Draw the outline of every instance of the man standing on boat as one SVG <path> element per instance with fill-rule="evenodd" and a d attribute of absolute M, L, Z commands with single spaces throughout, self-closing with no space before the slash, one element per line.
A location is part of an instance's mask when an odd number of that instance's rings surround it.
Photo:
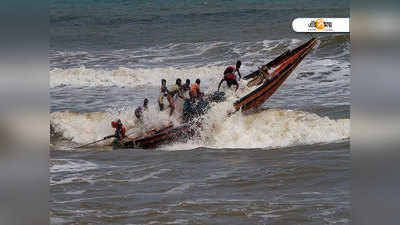
<path fill-rule="evenodd" d="M 236 72 L 237 72 L 239 76 L 239 80 L 241 79 L 241 75 L 239 70 L 241 66 L 241 62 L 239 59 L 236 63 L 236 66 L 232 65 L 227 67 L 224 72 L 224 76 L 221 80 L 218 86 L 218 93 L 220 88 L 220 87 L 224 80 L 225 82 L 226 80 L 228 87 L 231 87 L 233 85 L 237 86 L 236 87 L 235 91 L 237 91 L 239 87 L 239 85 L 236 79 Z"/>

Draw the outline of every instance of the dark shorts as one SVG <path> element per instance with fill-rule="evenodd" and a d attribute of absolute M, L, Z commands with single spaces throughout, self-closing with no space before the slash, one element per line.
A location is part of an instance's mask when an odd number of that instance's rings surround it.
<path fill-rule="evenodd" d="M 164 104 L 163 103 L 159 103 L 159 107 L 160 111 L 163 111 L 164 109 Z"/>
<path fill-rule="evenodd" d="M 225 79 L 225 80 L 227 83 L 228 87 L 232 87 L 230 86 L 234 85 L 238 86 L 238 83 L 236 79 Z"/>

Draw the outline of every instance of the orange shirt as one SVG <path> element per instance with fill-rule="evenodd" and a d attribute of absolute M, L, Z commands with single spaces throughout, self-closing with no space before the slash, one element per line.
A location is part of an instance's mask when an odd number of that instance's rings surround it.
<path fill-rule="evenodd" d="M 191 97 L 195 97 L 194 98 L 198 97 L 198 93 L 200 92 L 200 88 L 198 84 L 196 83 L 194 83 L 191 88 L 189 94 L 190 92 Z"/>

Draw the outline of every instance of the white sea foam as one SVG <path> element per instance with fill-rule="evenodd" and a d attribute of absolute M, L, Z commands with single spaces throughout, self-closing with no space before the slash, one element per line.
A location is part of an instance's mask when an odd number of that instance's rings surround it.
<path fill-rule="evenodd" d="M 50 185 L 60 185 L 64 184 L 83 183 L 95 184 L 96 180 L 95 176 L 91 175 L 92 176 L 77 176 L 74 174 L 64 177 L 60 178 L 62 179 L 52 176 L 51 175 L 49 181 Z"/>
<path fill-rule="evenodd" d="M 50 87 L 63 86 L 63 85 L 80 86 L 110 86 L 133 87 L 141 85 L 154 85 L 158 86 L 160 84 L 160 80 L 164 78 L 173 81 L 178 78 L 195 80 L 195 79 L 200 78 L 204 82 L 209 83 L 210 81 L 215 83 L 215 79 L 219 80 L 221 77 L 225 66 L 214 66 L 210 67 L 180 68 L 169 67 L 163 68 L 141 69 L 133 69 L 121 67 L 116 70 L 109 70 L 85 68 L 85 67 L 66 69 L 61 69 L 55 68 L 50 71 Z"/>
<path fill-rule="evenodd" d="M 70 195 L 80 195 L 86 192 L 85 190 L 80 190 L 76 191 L 70 191 L 65 193 L 65 194 Z"/>
<path fill-rule="evenodd" d="M 216 87 L 226 66 L 234 63 L 234 61 L 218 66 L 180 67 L 139 68 L 134 69 L 132 68 L 121 67 L 112 70 L 88 68 L 84 67 L 64 69 L 56 68 L 50 70 L 50 87 L 68 86 L 79 87 L 89 87 L 104 86 L 108 87 L 112 86 L 125 87 L 150 86 L 159 86 L 162 78 L 166 79 L 168 83 L 173 83 L 178 78 L 184 79 L 189 79 L 193 82 L 197 78 L 201 79 L 203 87 L 209 86 Z M 308 57 L 299 66 L 290 77 L 295 77 L 298 72 L 312 72 L 317 75 L 320 73 L 331 72 L 330 78 L 337 80 L 346 80 L 347 83 L 350 78 L 343 79 L 343 75 L 350 74 L 349 70 L 350 63 L 339 59 L 329 58 L 316 60 L 313 58 Z M 258 67 L 267 62 L 268 60 L 264 60 L 256 65 L 251 64 L 246 66 L 247 62 L 244 61 L 241 70 L 243 76 L 253 71 Z M 317 82 L 314 80 L 305 80 L 314 84 Z M 273 59 L 272 56 L 269 60 Z"/>
<path fill-rule="evenodd" d="M 181 184 L 165 192 L 165 194 L 178 194 L 182 193 L 191 187 L 195 185 L 195 183 L 184 183 L 182 184 Z"/>
<path fill-rule="evenodd" d="M 119 117 L 126 128 L 126 135 L 131 136 L 142 135 L 144 131 L 167 125 L 170 120 L 175 124 L 179 124 L 179 120 L 174 117 L 169 118 L 169 110 L 159 112 L 155 105 L 151 105 L 144 115 L 144 125 L 139 125 L 134 114 L 135 108 L 127 108 L 119 112 L 113 111 L 105 112 L 83 113 L 79 113 L 67 111 L 63 112 L 57 112 L 51 113 L 51 117 L 50 124 L 54 134 L 57 134 L 76 143 L 82 144 L 92 142 L 101 139 L 106 136 L 113 134 L 116 131 L 111 126 L 111 122 Z M 98 144 L 102 145 L 109 144 L 112 140 L 108 139 Z"/>
<path fill-rule="evenodd" d="M 248 115 L 244 115 L 239 112 L 234 114 L 230 117 L 226 118 L 226 112 L 232 109 L 232 104 L 227 102 L 214 105 L 206 115 L 204 121 L 200 139 L 168 146 L 167 150 L 180 149 L 191 149 L 199 147 L 222 148 L 267 148 L 293 146 L 327 142 L 332 142 L 343 139 L 349 138 L 350 126 L 350 119 L 345 119 L 334 120 L 327 117 L 321 117 L 315 114 L 307 112 L 275 109 L 267 110 Z M 113 129 L 110 125 L 110 121 L 118 115 L 127 127 L 131 128 L 128 133 L 133 132 L 137 134 L 153 127 L 160 127 L 168 122 L 168 112 L 164 112 L 160 113 L 153 107 L 145 117 L 145 121 L 147 121 L 147 128 L 138 128 L 132 111 L 121 112 L 117 114 L 113 113 L 83 113 L 61 112 L 51 113 L 51 123 L 55 131 L 64 137 L 78 143 L 87 143 L 96 140 L 113 133 Z M 180 123 L 176 119 L 174 123 Z M 101 145 L 110 144 L 106 142 Z"/>
<path fill-rule="evenodd" d="M 315 114 L 300 111 L 282 110 L 274 109 L 276 110 L 268 110 L 245 116 L 241 115 L 241 113 L 237 113 L 225 120 L 221 120 L 217 117 L 210 116 L 204 126 L 209 138 L 208 146 L 215 148 L 267 148 L 293 146 L 336 141 L 342 139 L 349 138 L 350 126 L 350 119 L 344 119 L 335 120 L 325 117 L 321 117 Z"/>
<path fill-rule="evenodd" d="M 89 170 L 98 168 L 99 167 L 95 164 L 91 162 L 85 160 L 77 159 L 51 159 L 50 173 L 67 172 L 77 172 Z"/>
<path fill-rule="evenodd" d="M 158 178 L 157 175 L 161 175 L 162 174 L 170 171 L 170 169 L 159 169 L 161 170 L 151 172 L 147 174 L 140 177 L 130 178 L 132 179 L 126 180 L 121 180 L 123 183 L 124 181 L 131 182 L 142 182 L 149 179 L 153 179 Z"/>

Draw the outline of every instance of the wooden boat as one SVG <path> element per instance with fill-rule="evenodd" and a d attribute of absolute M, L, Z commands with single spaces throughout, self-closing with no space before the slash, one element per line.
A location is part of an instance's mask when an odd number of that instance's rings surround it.
<path fill-rule="evenodd" d="M 255 71 L 248 75 L 242 78 L 246 80 L 251 79 L 248 83 L 248 87 L 249 86 L 261 85 L 259 87 L 236 102 L 234 104 L 235 109 L 245 111 L 253 108 L 253 109 L 258 107 L 264 103 L 282 84 L 287 78 L 306 56 L 312 49 L 317 43 L 317 39 L 313 38 L 302 45 L 291 51 L 287 51 L 276 58 L 267 64 L 263 65 L 259 70 Z M 277 67 L 270 75 L 267 71 L 275 67 Z"/>
<path fill-rule="evenodd" d="M 175 126 L 171 123 L 166 126 L 159 129 L 155 129 L 142 136 L 131 138 L 127 137 L 120 141 L 113 142 L 113 146 L 117 148 L 147 148 L 154 147 L 159 144 L 166 143 L 176 140 L 182 140 L 185 138 L 189 137 L 190 131 L 190 124 L 184 124 L 179 126 Z"/>
<path fill-rule="evenodd" d="M 253 86 L 260 85 L 259 87 L 236 102 L 234 104 L 235 109 L 244 111 L 252 108 L 256 108 L 263 104 L 282 84 L 293 71 L 317 43 L 317 39 L 313 38 L 294 50 L 289 50 L 279 56 L 259 69 L 244 77 L 245 80 L 250 80 L 247 86 Z M 175 126 L 171 123 L 157 130 L 153 130 L 142 136 L 131 138 L 126 138 L 120 141 L 114 142 L 114 146 L 120 148 L 147 148 L 154 147 L 159 144 L 166 143 L 177 140 L 182 141 L 194 135 L 195 131 L 191 128 L 193 123 L 192 119 L 203 115 L 209 107 L 209 102 L 219 102 L 224 101 L 225 97 L 223 92 L 216 92 L 204 98 L 205 100 L 197 103 L 196 105 L 188 105 L 187 115 L 183 117 L 186 124 Z M 268 70 L 277 67 L 271 74 L 268 74 Z M 195 127 L 199 127 L 201 122 L 197 121 Z"/>

